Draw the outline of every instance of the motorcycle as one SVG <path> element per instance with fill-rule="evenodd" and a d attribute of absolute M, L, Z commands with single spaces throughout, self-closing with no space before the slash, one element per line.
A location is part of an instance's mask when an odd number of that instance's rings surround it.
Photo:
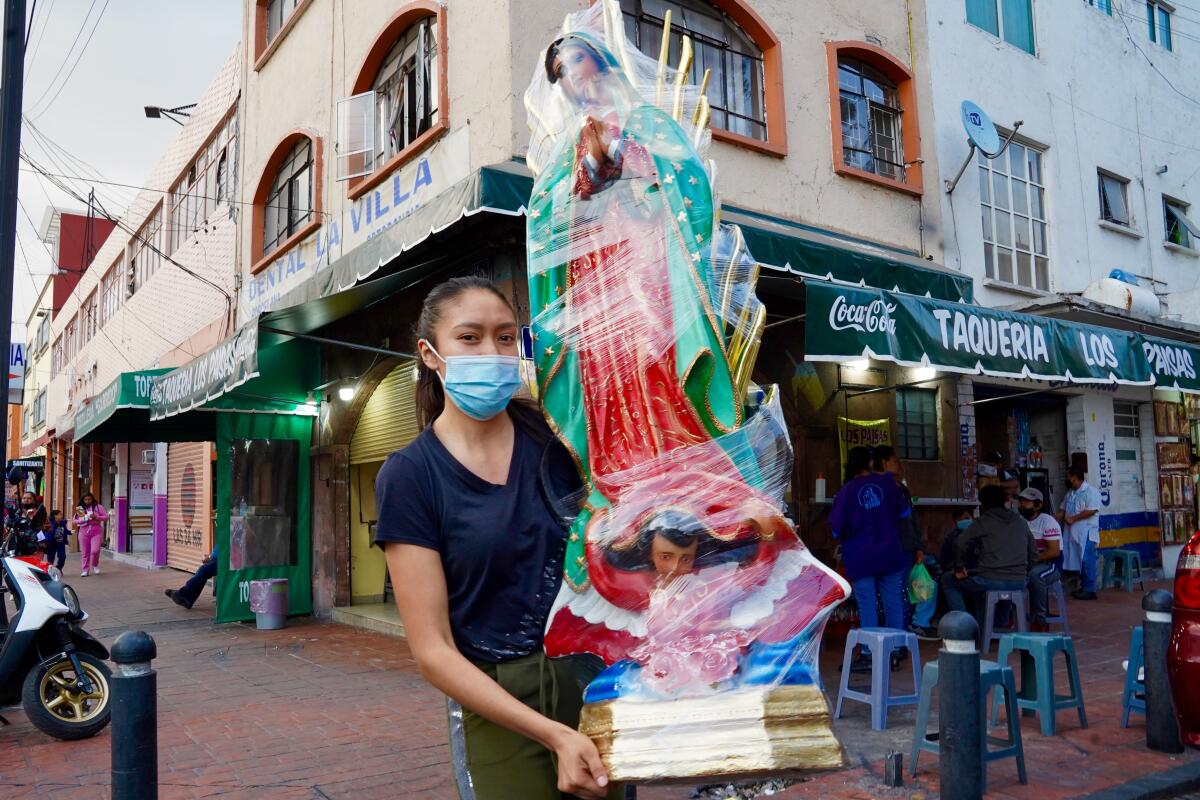
<path fill-rule="evenodd" d="M 61 572 L 41 559 L 41 532 L 33 532 L 27 521 L 7 507 L 0 553 L 0 706 L 21 704 L 31 722 L 41 731 L 57 739 L 74 740 L 94 736 L 110 722 L 111 671 L 105 662 L 110 658 L 106 647 L 82 628 L 89 616 L 82 610 L 76 592 L 62 580 Z M 11 593 L 16 611 L 10 618 L 7 597 Z"/>

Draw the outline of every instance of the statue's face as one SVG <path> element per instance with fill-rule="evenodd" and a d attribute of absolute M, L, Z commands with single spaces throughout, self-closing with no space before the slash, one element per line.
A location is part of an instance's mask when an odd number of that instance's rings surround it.
<path fill-rule="evenodd" d="M 690 573 L 694 567 L 699 541 L 695 539 L 690 546 L 682 547 L 673 543 L 664 537 L 657 535 L 653 539 L 651 545 L 651 559 L 656 572 L 660 577 L 671 578 L 681 574 Z"/>
<path fill-rule="evenodd" d="M 565 43 L 560 49 L 552 64 L 552 69 L 558 77 L 558 82 L 568 96 L 581 105 L 585 105 L 599 98 L 601 88 L 607 76 L 595 53 L 588 48 L 577 44 Z"/>

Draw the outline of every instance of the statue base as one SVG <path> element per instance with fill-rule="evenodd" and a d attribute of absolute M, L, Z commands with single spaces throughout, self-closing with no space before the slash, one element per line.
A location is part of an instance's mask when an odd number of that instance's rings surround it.
<path fill-rule="evenodd" d="M 647 701 L 620 698 L 584 705 L 579 730 L 593 739 L 612 779 L 622 781 L 669 781 L 673 779 L 763 777 L 776 773 L 835 769 L 844 765 L 843 749 L 831 730 L 829 705 L 820 689 L 812 684 L 742 689 L 705 697 Z"/>

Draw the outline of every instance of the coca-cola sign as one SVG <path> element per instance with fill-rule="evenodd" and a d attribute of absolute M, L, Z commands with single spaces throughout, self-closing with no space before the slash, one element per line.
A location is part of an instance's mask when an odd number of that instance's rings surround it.
<path fill-rule="evenodd" d="M 830 327 L 834 330 L 845 330 L 850 329 L 867 333 L 883 333 L 894 334 L 896 323 L 891 314 L 896 310 L 896 305 L 877 299 L 865 304 L 856 304 L 848 303 L 844 295 L 838 295 L 831 306 L 828 319 Z"/>

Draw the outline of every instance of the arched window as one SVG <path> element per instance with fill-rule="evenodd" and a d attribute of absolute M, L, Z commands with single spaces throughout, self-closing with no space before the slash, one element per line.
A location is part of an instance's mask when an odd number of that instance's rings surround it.
<path fill-rule="evenodd" d="M 349 195 L 356 197 L 374 186 L 398 166 L 417 154 L 448 128 L 448 89 L 444 53 L 446 45 L 445 7 L 432 0 L 414 0 L 399 11 L 385 26 L 368 52 L 347 97 L 338 103 L 337 179 L 350 182 Z"/>
<path fill-rule="evenodd" d="M 254 69 L 259 71 L 312 3 L 312 0 L 255 0 L 254 31 Z"/>
<path fill-rule="evenodd" d="M 920 156 L 920 143 L 915 84 L 912 73 L 904 64 L 881 48 L 864 42 L 830 42 L 828 45 L 834 166 L 836 173 L 860 178 L 915 194 L 923 192 Z"/>
<path fill-rule="evenodd" d="M 707 94 L 712 110 L 711 122 L 714 138 L 734 142 L 781 155 L 785 152 L 782 85 L 778 41 L 743 0 L 620 0 L 627 36 L 644 53 L 657 60 L 659 54 L 666 11 L 672 12 L 669 64 L 678 64 L 682 36 L 687 35 L 693 42 L 693 60 L 689 80 L 699 85 L 706 69 L 711 71 Z"/>
<path fill-rule="evenodd" d="M 275 258 L 278 253 L 312 233 L 320 225 L 321 207 L 321 140 L 302 131 L 294 131 L 281 142 L 268 160 L 253 198 L 252 228 L 253 250 L 258 259 L 252 271 L 257 272 Z"/>

